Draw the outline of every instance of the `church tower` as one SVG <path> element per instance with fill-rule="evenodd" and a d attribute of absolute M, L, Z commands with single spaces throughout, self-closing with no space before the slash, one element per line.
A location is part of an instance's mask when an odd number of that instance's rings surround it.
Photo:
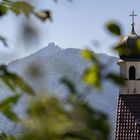
<path fill-rule="evenodd" d="M 119 46 L 124 47 L 125 54 L 119 54 L 120 58 L 118 62 L 118 64 L 120 68 L 120 74 L 124 77 L 126 82 L 125 86 L 120 86 L 119 96 L 118 103 L 117 114 L 116 127 L 115 140 L 140 140 L 140 50 L 138 51 L 137 52 L 138 48 L 137 47 L 140 42 L 140 36 L 137 34 L 136 33 L 134 29 L 134 17 L 135 15 L 133 10 L 131 17 L 132 15 L 132 30 L 128 36 L 122 38 L 122 39 Z"/>

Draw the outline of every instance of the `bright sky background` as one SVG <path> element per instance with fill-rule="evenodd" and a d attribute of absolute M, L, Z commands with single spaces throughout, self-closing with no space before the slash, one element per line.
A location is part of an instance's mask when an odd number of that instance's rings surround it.
<path fill-rule="evenodd" d="M 93 51 L 102 53 L 106 53 L 110 55 L 114 55 L 111 50 L 112 45 L 117 42 L 117 38 L 112 36 L 106 32 L 104 25 L 107 21 L 114 20 L 118 22 L 122 25 L 124 35 L 127 35 L 131 30 L 131 17 L 129 17 L 129 13 L 130 15 L 133 9 L 138 16 L 135 19 L 135 29 L 137 33 L 140 33 L 140 0 L 73 0 L 73 2 L 69 2 L 66 0 L 58 0 L 58 3 L 55 3 L 50 0 L 36 0 L 36 4 L 39 9 L 51 9 L 53 13 L 53 23 L 43 23 L 34 18 L 34 27 L 39 28 L 41 39 L 39 43 L 35 45 L 33 49 L 27 49 L 28 47 L 24 49 L 20 42 L 18 34 L 17 23 L 20 22 L 22 17 L 17 17 L 11 13 L 8 14 L 8 16 L 2 18 L 0 24 L 0 33 L 8 38 L 10 46 L 9 48 L 3 48 L 2 43 L 0 50 L 0 62 L 8 62 L 17 58 L 23 57 L 38 50 L 39 49 L 47 46 L 49 42 L 53 42 L 58 45 L 62 48 L 83 48 L 87 46 L 93 50 Z M 100 42 L 100 46 L 95 47 L 93 43 L 96 39 Z"/>

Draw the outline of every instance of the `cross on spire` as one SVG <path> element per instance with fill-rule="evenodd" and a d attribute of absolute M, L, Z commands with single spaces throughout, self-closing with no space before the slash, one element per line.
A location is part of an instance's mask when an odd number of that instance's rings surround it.
<path fill-rule="evenodd" d="M 128 15 L 132 17 L 132 25 L 131 23 L 132 27 L 132 31 L 134 31 L 134 27 L 135 23 L 134 21 L 134 17 L 137 16 L 134 12 L 134 10 L 133 10 L 131 15 Z"/>

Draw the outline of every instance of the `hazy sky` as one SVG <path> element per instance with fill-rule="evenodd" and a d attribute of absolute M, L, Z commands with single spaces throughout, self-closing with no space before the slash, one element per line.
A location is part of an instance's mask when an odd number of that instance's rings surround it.
<path fill-rule="evenodd" d="M 62 48 L 67 48 L 71 47 L 76 48 L 83 48 L 87 46 L 92 49 L 96 52 L 103 52 L 112 55 L 114 54 L 111 51 L 111 46 L 118 40 L 107 33 L 104 26 L 107 21 L 114 20 L 118 21 L 122 26 L 124 35 L 128 34 L 131 30 L 131 18 L 129 15 L 133 9 L 138 16 L 134 19 L 136 24 L 135 29 L 137 33 L 140 33 L 140 0 L 73 0 L 73 2 L 69 2 L 65 0 L 58 0 L 58 3 L 55 3 L 50 0 L 36 0 L 36 4 L 39 9 L 51 9 L 53 13 L 53 23 L 42 23 L 36 19 L 34 19 L 34 26 L 39 29 L 41 33 L 40 32 L 41 39 L 39 43 L 35 45 L 33 49 L 24 49 L 20 42 L 18 34 L 17 23 L 20 22 L 22 17 L 16 17 L 11 13 L 7 16 L 1 19 L 0 26 L 0 33 L 8 38 L 10 46 L 10 48 L 4 48 L 1 44 L 0 55 L 0 62 L 7 62 L 13 59 L 27 55 L 32 52 L 34 52 L 39 49 L 46 46 L 50 42 L 54 42 Z M 100 45 L 96 47 L 93 45 L 96 40 L 100 41 Z"/>

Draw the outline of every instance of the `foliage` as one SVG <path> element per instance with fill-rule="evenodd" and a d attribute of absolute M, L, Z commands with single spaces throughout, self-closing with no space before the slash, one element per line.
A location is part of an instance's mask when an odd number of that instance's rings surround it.
<path fill-rule="evenodd" d="M 99 90 L 100 88 L 101 90 L 101 85 L 103 80 L 110 80 L 116 84 L 120 85 L 124 85 L 125 83 L 125 79 L 121 76 L 120 75 L 113 72 L 108 72 L 110 73 L 105 72 L 108 67 L 108 62 L 105 64 L 104 64 L 98 60 L 98 57 L 91 51 L 87 49 L 86 49 L 82 51 L 81 54 L 84 59 L 90 62 L 90 66 L 86 69 L 84 74 L 83 76 L 83 80 L 85 83 L 86 84 L 90 86 L 94 87 Z"/>
<path fill-rule="evenodd" d="M 32 140 L 30 139 L 39 140 L 44 140 L 48 139 L 55 140 L 63 140 L 61 139 L 68 140 L 104 140 L 102 139 L 106 140 L 108 139 L 109 127 L 106 115 L 103 114 L 103 113 L 92 110 L 90 106 L 86 103 L 77 100 L 71 102 L 70 100 L 64 103 L 60 102 L 57 98 L 51 97 L 38 97 L 28 110 L 28 115 L 29 115 L 28 119 L 25 120 L 25 124 L 27 124 L 27 133 L 26 133 L 19 139 L 22 140 Z"/>
<path fill-rule="evenodd" d="M 0 136 L 0 140 L 16 140 L 16 138 L 11 135 L 8 135 L 4 133 L 1 133 Z"/>
<path fill-rule="evenodd" d="M 116 23 L 118 22 L 110 21 L 112 22 L 108 22 L 106 25 L 106 29 L 107 27 L 108 31 L 117 36 L 121 36 L 122 34 L 121 30 L 118 24 Z"/>
<path fill-rule="evenodd" d="M 9 11 L 18 16 L 19 15 L 23 14 L 24 15 L 28 18 L 31 16 L 29 15 L 33 15 L 38 18 L 43 22 L 47 21 L 45 20 L 49 21 L 48 20 L 52 21 L 52 16 L 51 11 L 46 9 L 47 10 L 36 10 L 34 6 L 30 3 L 25 1 L 20 0 L 22 1 L 14 0 L 16 1 L 10 0 L 1 0 L 0 3 L 0 17 L 2 17 L 8 14 Z M 7 47 L 8 47 L 7 39 L 4 36 L 0 35 L 0 40 L 6 48 Z"/>
<path fill-rule="evenodd" d="M 6 117 L 12 121 L 19 121 L 19 119 L 17 115 L 12 111 L 12 106 L 16 104 L 20 98 L 22 93 L 28 94 L 30 95 L 34 95 L 35 93 L 33 89 L 19 76 L 16 74 L 8 71 L 6 66 L 5 65 L 1 65 L 0 68 L 0 80 L 12 91 L 15 95 L 8 97 L 2 101 L 0 103 L 0 110 L 2 114 L 6 116 Z"/>
<path fill-rule="evenodd" d="M 28 15 L 29 17 L 31 13 L 32 14 L 40 18 L 42 17 L 36 13 L 40 12 L 44 13 L 44 18 L 41 19 L 44 21 L 50 18 L 46 13 L 46 12 L 42 11 L 36 11 L 34 7 L 29 3 L 25 1 L 20 1 L 6 0 L 2 0 L 0 4 L 0 16 L 3 16 L 9 12 L 7 11 L 10 11 L 17 15 L 22 14 L 23 14 L 28 17 Z M 50 13 L 49 9 L 47 12 L 48 12 L 49 14 Z"/>
<path fill-rule="evenodd" d="M 0 105 L 0 110 L 6 117 L 12 121 L 18 121 L 19 120 L 17 116 L 12 110 L 12 105 L 16 104 L 18 100 L 20 97 L 20 95 L 13 95 L 15 96 L 8 97 L 1 102 Z"/>
<path fill-rule="evenodd" d="M 0 78 L 0 80 L 12 91 L 17 94 L 21 94 L 22 92 L 33 95 L 34 93 L 33 89 L 19 76 L 16 74 L 8 71 L 6 66 L 5 65 L 1 65 L 0 68 L 0 75 L 1 73 Z"/>
<path fill-rule="evenodd" d="M 4 65 L 0 65 L 0 80 L 15 94 L 12 96 L 7 98 L 0 102 L 0 112 L 4 114 L 6 117 L 12 121 L 16 121 L 22 124 L 26 127 L 26 131 L 17 139 L 22 140 L 75 140 L 108 140 L 109 134 L 109 124 L 106 115 L 91 108 L 88 103 L 83 100 L 82 98 L 78 98 L 78 94 L 79 94 L 75 85 L 67 79 L 63 79 L 60 81 L 67 86 L 70 92 L 67 98 L 63 102 L 55 97 L 48 96 L 44 97 L 32 96 L 32 103 L 29 107 L 27 113 L 28 117 L 24 120 L 21 120 L 12 110 L 12 106 L 16 104 L 20 98 L 22 93 L 26 93 L 30 95 L 35 95 L 34 91 L 21 77 L 14 73 L 8 71 L 7 67 Z M 124 84 L 124 78 L 117 75 L 112 72 L 107 73 L 103 72 L 107 69 L 107 64 L 101 63 L 97 57 L 92 51 L 86 49 L 81 52 L 82 57 L 87 61 L 91 63 L 85 71 L 82 78 L 86 85 L 97 89 L 101 89 L 103 80 L 110 80 L 117 84 Z M 17 15 L 23 14 L 29 18 L 31 14 L 36 16 L 42 21 L 51 20 L 52 16 L 50 10 L 43 10 L 39 11 L 34 8 L 31 4 L 25 1 L 2 0 L 0 3 L 0 16 L 4 16 L 10 11 Z M 121 29 L 115 22 L 111 22 L 106 24 L 106 28 L 114 35 L 121 36 Z M 14 140 L 15 138 L 8 136 L 4 134 L 1 134 L 0 137 L 3 140 Z M 1 35 L 0 40 L 5 44 L 3 45 L 8 46 L 5 40 Z"/>

